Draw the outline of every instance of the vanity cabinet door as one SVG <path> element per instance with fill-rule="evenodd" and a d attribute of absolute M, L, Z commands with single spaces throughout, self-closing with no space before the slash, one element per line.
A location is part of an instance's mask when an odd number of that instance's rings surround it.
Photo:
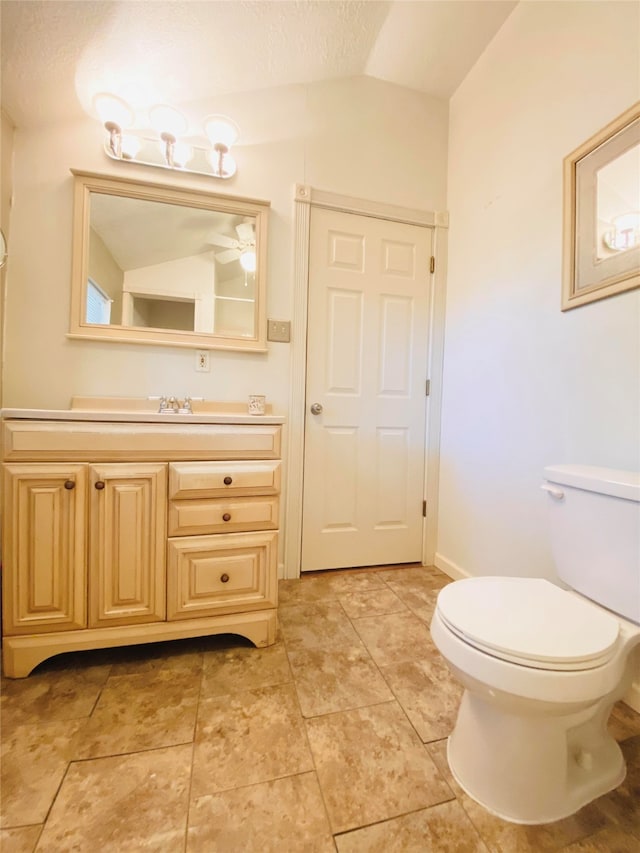
<path fill-rule="evenodd" d="M 181 537 L 168 540 L 167 619 L 172 620 L 273 608 L 277 607 L 277 532 L 260 532 Z"/>
<path fill-rule="evenodd" d="M 166 489 L 167 464 L 137 463 L 115 463 L 90 466 L 90 569 L 89 574 L 90 628 L 159 621 L 165 618 Z"/>
<path fill-rule="evenodd" d="M 26 464 L 4 465 L 3 567 L 3 612 L 4 634 L 11 635 L 73 630 L 86 627 L 86 506 L 87 464 Z"/>

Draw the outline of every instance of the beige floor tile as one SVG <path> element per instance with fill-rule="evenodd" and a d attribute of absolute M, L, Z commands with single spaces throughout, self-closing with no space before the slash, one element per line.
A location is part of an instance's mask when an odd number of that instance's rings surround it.
<path fill-rule="evenodd" d="M 191 742 L 193 738 L 201 676 L 178 670 L 168 670 L 113 677 L 108 680 L 92 715 L 79 731 L 74 748 L 74 759 L 112 755 L 171 746 Z"/>
<path fill-rule="evenodd" d="M 68 766 L 71 756 L 73 737 L 83 723 L 79 721 L 42 723 L 16 727 L 10 732 L 3 732 L 1 755 L 1 778 L 0 787 L 2 794 L 0 809 L 0 825 L 4 828 L 40 823 L 44 821 Z"/>
<path fill-rule="evenodd" d="M 396 702 L 390 702 L 365 708 L 312 718 L 306 722 L 312 753 L 333 831 L 342 832 L 451 799 L 453 795 Z"/>
<path fill-rule="evenodd" d="M 410 611 L 382 616 L 353 619 L 353 625 L 378 666 L 383 667 L 411 660 L 431 657 L 435 649 L 428 628 L 423 621 Z"/>
<path fill-rule="evenodd" d="M 344 595 L 385 589 L 385 585 L 375 572 L 367 570 L 347 570 L 345 571 L 328 571 L 320 575 L 304 576 L 302 580 L 280 581 L 279 586 L 279 608 L 285 608 L 293 604 L 307 603 L 333 599 Z"/>
<path fill-rule="evenodd" d="M 288 652 L 303 716 L 310 717 L 342 710 L 346 710 L 392 700 L 393 694 L 363 645 L 359 642 L 340 649 L 304 649 Z"/>
<path fill-rule="evenodd" d="M 451 579 L 441 571 L 432 566 L 417 566 L 405 567 L 379 571 L 377 576 L 393 589 L 416 590 L 438 590 L 450 583 Z"/>
<path fill-rule="evenodd" d="M 431 621 L 436 605 L 437 599 L 439 592 L 439 588 L 434 589 L 426 585 L 423 588 L 416 584 L 406 584 L 394 582 L 389 582 L 389 586 L 393 590 L 395 595 L 402 601 L 404 605 L 423 621 L 429 625 Z"/>
<path fill-rule="evenodd" d="M 61 787 L 36 849 L 40 853 L 95 850 L 101 853 L 120 853 L 143 850 L 163 852 L 183 850 L 187 819 L 189 780 L 192 746 L 187 745 L 123 756 L 103 758 L 72 763 Z"/>
<path fill-rule="evenodd" d="M 541 853 L 545 851 L 558 851 L 570 844 L 588 837 L 605 825 L 605 819 L 595 803 L 590 804 L 571 817 L 548 824 L 530 826 L 514 824 L 503 820 L 493 815 L 464 793 L 454 780 L 448 767 L 446 755 L 446 741 L 439 741 L 428 746 L 428 750 L 484 841 L 492 852 L 499 853 Z"/>
<path fill-rule="evenodd" d="M 4 853 L 33 853 L 42 829 L 42 825 L 36 825 L 34 826 L 28 826 L 12 829 L 0 830 L 0 850 Z"/>
<path fill-rule="evenodd" d="M 5 732 L 18 725 L 42 722 L 64 721 L 82 718 L 90 715 L 110 672 L 110 665 L 83 665 L 76 661 L 76 666 L 58 661 L 57 666 L 39 670 L 26 678 L 18 679 L 3 678 L 0 687 L 0 715 L 2 728 Z"/>
<path fill-rule="evenodd" d="M 608 722 L 608 728 L 612 735 L 619 741 L 638 735 L 640 735 L 640 713 L 637 713 L 623 702 L 618 702 L 613 709 Z"/>
<path fill-rule="evenodd" d="M 598 799 L 596 803 L 609 820 L 620 826 L 623 830 L 637 836 L 639 840 L 638 849 L 640 851 L 640 735 L 620 741 L 620 745 L 627 765 L 627 774 L 622 784 L 613 791 Z"/>
<path fill-rule="evenodd" d="M 439 805 L 341 835 L 336 838 L 338 853 L 426 853 L 431 850 L 435 853 L 487 853 L 487 849 L 464 810 L 456 801 L 443 803 Z"/>
<path fill-rule="evenodd" d="M 357 618 L 371 616 L 383 615 L 407 610 L 406 606 L 392 590 L 384 588 L 362 593 L 351 593 L 340 596 L 340 602 L 347 615 L 351 618 Z"/>
<path fill-rule="evenodd" d="M 187 853 L 279 853 L 334 853 L 335 848 L 315 772 L 310 772 L 268 782 L 205 796 L 192 801 L 189 817 Z"/>
<path fill-rule="evenodd" d="M 288 652 L 304 648 L 334 649 L 359 642 L 358 637 L 349 619 L 338 601 L 327 601 L 291 606 L 283 609 L 279 614 L 280 625 Z"/>
<path fill-rule="evenodd" d="M 295 690 L 292 684 L 205 699 L 200 702 L 195 740 L 192 787 L 192 797 L 198 797 L 228 789 L 267 781 L 312 770 L 313 766 Z"/>
<path fill-rule="evenodd" d="M 208 698 L 234 692 L 238 692 L 289 683 L 293 680 L 284 644 L 281 642 L 265 648 L 246 647 L 242 646 L 205 652 L 204 657 L 201 698 Z"/>
<path fill-rule="evenodd" d="M 434 649 L 428 658 L 406 662 L 382 668 L 381 672 L 418 734 L 425 743 L 447 737 L 454 728 L 463 689 L 450 673 L 448 668 L 438 651 Z"/>
<path fill-rule="evenodd" d="M 638 837 L 624 832 L 616 827 L 608 827 L 581 841 L 563 848 L 563 853 L 637 853 L 640 849 L 640 842 Z"/>

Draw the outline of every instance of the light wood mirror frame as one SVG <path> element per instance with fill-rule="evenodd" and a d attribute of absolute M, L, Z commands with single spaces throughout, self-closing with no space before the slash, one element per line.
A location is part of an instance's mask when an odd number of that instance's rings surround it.
<path fill-rule="evenodd" d="M 70 338 L 184 347 L 266 352 L 266 299 L 268 202 L 72 170 L 74 177 L 74 203 Z M 96 292 L 108 303 L 120 300 L 115 317 L 88 322 L 87 303 L 89 289 L 95 290 L 95 282 L 90 281 L 90 257 L 98 245 L 103 255 L 106 249 L 110 266 L 119 249 L 134 254 L 150 241 L 148 255 L 132 260 L 133 276 L 142 270 L 146 284 L 138 286 L 121 284 L 122 294 L 113 299 L 107 289 L 98 287 Z M 239 261 L 240 251 L 231 247 L 236 241 L 237 223 L 248 223 L 253 231 L 251 249 L 255 241 L 255 273 L 246 274 Z M 96 236 L 92 219 L 92 200 L 95 220 L 100 207 L 106 207 L 114 229 L 120 231 L 122 247 L 110 231 L 108 239 Z M 155 216 L 169 218 L 161 237 L 154 233 Z M 197 287 L 187 280 L 189 265 L 198 267 Z M 230 319 L 235 309 L 245 312 L 241 323 Z M 217 294 L 218 278 L 225 278 L 223 295 Z M 189 245 L 181 255 L 177 245 L 184 239 Z M 227 237 L 218 233 L 211 244 L 207 234 L 227 231 Z M 135 295 L 144 311 L 133 308 Z M 128 264 L 121 261 L 116 270 L 127 269 Z M 176 251 L 160 257 L 163 248 Z M 216 310 L 223 319 L 219 323 L 215 316 Z M 176 320 L 166 319 L 175 311 Z M 121 221 L 130 218 L 125 229 Z"/>
<path fill-rule="evenodd" d="M 629 290 L 640 286 L 640 245 L 637 226 L 629 245 L 612 245 L 607 229 L 612 227 L 610 213 L 622 214 L 633 213 L 640 217 L 640 103 L 637 103 L 580 146 L 564 159 L 564 227 L 562 311 Z"/>

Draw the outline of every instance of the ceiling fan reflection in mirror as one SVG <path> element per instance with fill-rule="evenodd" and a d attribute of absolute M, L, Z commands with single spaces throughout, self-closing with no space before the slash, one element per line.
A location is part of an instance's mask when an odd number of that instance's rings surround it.
<path fill-rule="evenodd" d="M 255 226 L 252 221 L 245 221 L 235 226 L 237 238 L 218 233 L 209 234 L 208 241 L 213 245 L 224 250 L 215 254 L 215 260 L 222 264 L 226 264 L 238 259 L 245 273 L 254 273 L 256 269 L 256 256 L 255 247 L 256 243 Z"/>

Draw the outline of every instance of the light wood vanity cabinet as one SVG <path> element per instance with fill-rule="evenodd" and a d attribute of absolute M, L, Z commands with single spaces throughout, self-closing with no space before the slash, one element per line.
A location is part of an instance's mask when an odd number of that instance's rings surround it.
<path fill-rule="evenodd" d="M 182 619 L 197 615 L 212 615 L 236 610 L 251 611 L 277 606 L 277 533 L 273 532 L 278 524 L 277 500 L 280 484 L 280 461 L 249 462 L 169 463 L 170 514 L 167 577 L 167 619 Z M 232 532 L 260 530 L 265 532 Z M 211 535 L 179 535 L 199 533 Z"/>
<path fill-rule="evenodd" d="M 165 617 L 165 594 L 166 465 L 144 463 L 132 464 L 77 465 L 20 463 L 5 465 L 4 556 L 4 633 L 8 635 L 57 631 L 159 620 Z"/>
<path fill-rule="evenodd" d="M 21 464 L 4 465 L 3 556 L 3 632 L 8 635 L 44 631 L 66 631 L 87 626 L 86 519 L 87 465 L 77 464 Z"/>
<path fill-rule="evenodd" d="M 277 598 L 278 502 L 280 487 L 280 425 L 161 424 L 150 428 L 150 424 L 33 422 L 16 420 L 4 422 L 3 595 L 3 663 L 6 676 L 24 677 L 40 662 L 60 652 L 230 632 L 240 634 L 262 647 L 275 642 Z"/>

